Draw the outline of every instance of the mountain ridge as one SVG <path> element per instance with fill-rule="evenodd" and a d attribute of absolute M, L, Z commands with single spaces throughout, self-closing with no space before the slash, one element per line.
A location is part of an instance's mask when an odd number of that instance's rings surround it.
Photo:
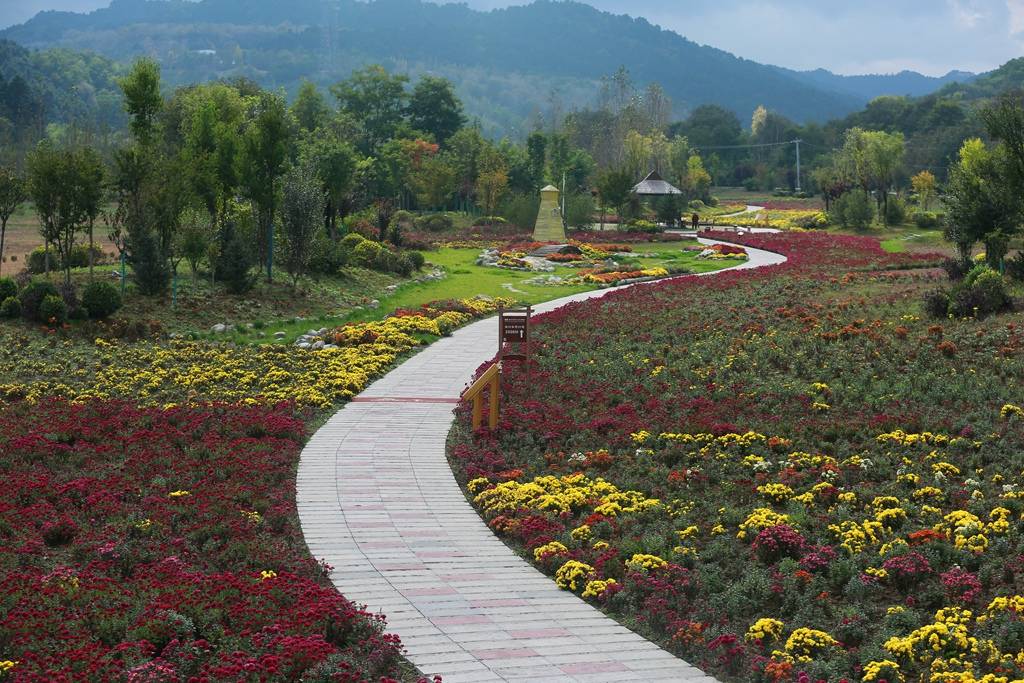
<path fill-rule="evenodd" d="M 62 47 L 89 50 L 123 62 L 141 53 L 159 58 L 172 85 L 240 75 L 293 92 L 303 76 L 323 86 L 346 77 L 352 69 L 375 61 L 411 75 L 434 73 L 452 78 L 470 113 L 495 134 L 521 134 L 527 120 L 549 109 L 591 106 L 601 77 L 624 65 L 641 85 L 658 81 L 673 100 L 677 117 L 704 103 L 723 104 L 745 120 L 761 104 L 798 122 L 823 121 L 856 111 L 874 96 L 869 87 L 881 88 L 886 77 L 846 77 L 819 71 L 798 72 L 762 64 L 692 40 L 640 18 L 603 12 L 582 3 L 541 0 L 525 5 L 477 12 L 462 4 L 438 5 L 420 0 L 295 0 L 284 5 L 270 0 L 203 0 L 194 3 L 183 0 L 114 0 L 109 7 L 84 14 L 50 11 L 0 32 L 0 36 L 32 48 Z M 944 85 L 916 73 L 917 88 Z"/>

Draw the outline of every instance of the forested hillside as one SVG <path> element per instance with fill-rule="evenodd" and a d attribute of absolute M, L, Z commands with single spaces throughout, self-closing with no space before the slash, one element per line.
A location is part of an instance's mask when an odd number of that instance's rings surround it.
<path fill-rule="evenodd" d="M 375 63 L 415 76 L 427 72 L 452 79 L 469 112 L 490 134 L 524 134 L 523 122 L 542 115 L 549 120 L 575 107 L 592 103 L 600 77 L 625 66 L 641 86 L 654 81 L 663 85 L 680 117 L 704 102 L 721 104 L 746 121 L 761 103 L 797 121 L 824 120 L 856 111 L 867 98 L 824 88 L 787 73 L 694 42 L 639 19 L 605 13 L 583 4 L 542 1 L 526 6 L 480 13 L 460 4 L 436 5 L 416 0 L 379 0 L 370 4 L 353 0 L 299 0 L 295 2 L 220 0 L 149 2 L 142 0 L 117 0 L 108 8 L 85 15 L 46 11 L 23 25 L 7 29 L 0 35 L 32 48 L 60 46 L 93 51 L 123 62 L 143 53 L 160 59 L 167 81 L 174 85 L 242 75 L 269 87 L 295 91 L 302 77 L 326 87 L 364 64 Z"/>

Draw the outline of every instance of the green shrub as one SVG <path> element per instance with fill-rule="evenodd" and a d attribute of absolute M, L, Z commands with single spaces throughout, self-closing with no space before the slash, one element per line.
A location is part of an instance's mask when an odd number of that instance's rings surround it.
<path fill-rule="evenodd" d="M 30 273 L 36 274 L 45 273 L 45 264 L 46 250 L 42 247 L 37 247 L 27 256 L 26 267 Z M 89 264 L 89 245 L 73 245 L 68 260 L 71 268 L 86 268 Z M 50 270 L 59 270 L 65 267 L 58 252 L 51 248 L 49 252 L 49 260 Z M 103 263 L 104 254 L 101 248 L 94 245 L 93 250 L 93 264 Z"/>
<path fill-rule="evenodd" d="M 21 316 L 21 306 L 20 302 L 16 297 L 10 296 L 3 300 L 2 304 L 0 304 L 0 317 L 11 319 L 17 318 Z"/>
<path fill-rule="evenodd" d="M 450 216 L 446 214 L 433 214 L 422 216 L 415 220 L 416 229 L 425 230 L 431 232 L 441 232 L 451 230 L 454 224 Z"/>
<path fill-rule="evenodd" d="M 46 272 L 46 262 L 47 251 L 42 247 L 38 247 L 30 252 L 26 259 L 26 269 L 33 274 L 40 274 Z M 59 266 L 58 259 L 54 250 L 49 250 L 49 266 L 50 270 L 58 270 Z"/>
<path fill-rule="evenodd" d="M 408 252 L 397 255 L 395 269 L 397 273 L 404 277 L 409 277 L 415 269 L 415 265 Z"/>
<path fill-rule="evenodd" d="M 354 232 L 346 235 L 340 242 L 343 248 L 350 252 L 353 250 L 360 244 L 368 240 L 363 235 Z"/>
<path fill-rule="evenodd" d="M 351 254 L 351 260 L 353 264 L 365 268 L 374 268 L 379 254 L 383 249 L 380 243 L 368 240 L 363 240 L 355 246 Z"/>
<path fill-rule="evenodd" d="M 833 202 L 830 219 L 844 228 L 850 228 L 860 230 L 866 229 L 873 220 L 875 211 L 872 201 L 866 193 L 857 190 L 844 193 Z"/>
<path fill-rule="evenodd" d="M 500 216 L 481 216 L 472 221 L 472 227 L 501 226 L 507 224 L 508 221 Z"/>
<path fill-rule="evenodd" d="M 254 262 L 252 251 L 242 234 L 232 231 L 227 234 L 227 239 L 216 265 L 216 275 L 218 279 L 224 282 L 228 292 L 235 294 L 242 294 L 250 290 L 255 283 L 255 279 L 251 272 Z"/>
<path fill-rule="evenodd" d="M 5 301 L 11 297 L 16 297 L 18 292 L 18 287 L 14 280 L 5 276 L 4 278 L 0 278 L 0 302 Z"/>
<path fill-rule="evenodd" d="M 23 288 L 19 296 L 20 303 L 23 317 L 31 321 L 41 321 L 44 319 L 40 317 L 40 308 L 43 301 L 47 296 L 59 296 L 59 292 L 53 283 L 46 280 L 33 280 Z"/>
<path fill-rule="evenodd" d="M 425 256 L 421 252 L 415 251 L 407 251 L 405 254 L 413 264 L 414 270 L 421 270 L 426 261 Z"/>
<path fill-rule="evenodd" d="M 1012 302 L 1006 288 L 1005 281 L 1001 274 L 992 270 L 988 270 L 979 274 L 974 280 L 972 287 L 980 303 L 980 313 L 984 315 L 1001 312 L 1009 308 Z"/>
<path fill-rule="evenodd" d="M 39 307 L 38 313 L 40 322 L 53 325 L 60 325 L 67 321 L 68 313 L 68 308 L 63 298 L 58 295 L 47 295 L 43 299 Z"/>
<path fill-rule="evenodd" d="M 535 225 L 539 210 L 539 196 L 525 194 L 512 194 L 502 202 L 498 210 L 502 217 L 510 224 L 525 230 L 532 230 Z"/>
<path fill-rule="evenodd" d="M 948 291 L 940 288 L 926 293 L 923 301 L 925 313 L 929 316 L 935 318 L 944 318 L 948 316 L 950 307 L 950 296 Z"/>
<path fill-rule="evenodd" d="M 664 228 L 652 222 L 642 219 L 637 219 L 627 224 L 626 229 L 628 233 L 639 233 L 654 234 L 664 232 Z"/>
<path fill-rule="evenodd" d="M 916 226 L 921 229 L 934 229 L 938 227 L 940 222 L 937 214 L 933 212 L 923 211 L 918 211 L 913 214 L 913 220 Z"/>
<path fill-rule="evenodd" d="M 374 270 L 385 273 L 392 272 L 400 272 L 398 256 L 387 248 L 380 244 L 381 247 L 377 253 L 371 266 Z"/>
<path fill-rule="evenodd" d="M 1024 282 L 1024 252 L 1018 252 L 1015 257 L 1006 261 L 1005 265 L 1007 275 L 1018 282 Z"/>
<path fill-rule="evenodd" d="M 130 239 L 127 259 L 132 268 L 132 277 L 141 295 L 153 296 L 162 294 L 166 291 L 171 279 L 171 273 L 167 260 L 156 235 L 150 230 L 141 229 Z"/>
<path fill-rule="evenodd" d="M 121 296 L 117 287 L 108 281 L 95 281 L 88 284 L 85 288 L 82 295 L 82 304 L 86 310 L 89 318 L 100 319 L 108 317 L 121 308 L 122 304 Z"/>
<path fill-rule="evenodd" d="M 333 240 L 321 232 L 313 241 L 308 269 L 310 273 L 317 275 L 334 275 L 349 262 L 349 249 L 340 241 Z"/>
<path fill-rule="evenodd" d="M 890 197 L 884 209 L 888 225 L 901 225 L 906 221 L 907 215 L 907 209 L 905 204 L 901 199 L 894 197 Z"/>

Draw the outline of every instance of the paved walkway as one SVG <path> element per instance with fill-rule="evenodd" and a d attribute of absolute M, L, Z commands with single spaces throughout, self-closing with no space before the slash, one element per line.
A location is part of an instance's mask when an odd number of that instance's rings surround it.
<path fill-rule="evenodd" d="M 492 318 L 471 324 L 434 343 L 380 379 L 332 417 L 303 450 L 298 471 L 297 500 L 302 529 L 312 555 L 333 566 L 332 581 L 347 598 L 388 616 L 388 630 L 400 635 L 412 662 L 427 674 L 441 673 L 446 683 L 496 681 L 715 681 L 711 678 L 609 618 L 522 560 L 491 532 L 465 498 L 447 464 L 445 446 L 457 398 L 478 367 L 496 354 L 497 322 Z M 750 258 L 740 269 L 781 263 L 785 257 L 749 248 Z M 549 302 L 535 308 L 542 313 L 572 301 L 603 296 L 606 289 Z"/>

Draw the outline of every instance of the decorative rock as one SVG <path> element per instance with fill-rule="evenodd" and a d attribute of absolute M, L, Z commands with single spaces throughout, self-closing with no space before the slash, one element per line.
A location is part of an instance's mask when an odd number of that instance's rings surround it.
<path fill-rule="evenodd" d="M 309 349 L 311 345 L 307 342 L 300 342 L 298 343 L 297 344 L 298 348 L 307 349 Z"/>
<path fill-rule="evenodd" d="M 274 333 L 274 337 L 277 339 L 282 339 L 288 335 L 285 331 L 278 331 Z"/>
<path fill-rule="evenodd" d="M 380 301 L 376 299 L 369 301 L 368 308 L 372 309 L 376 309 L 380 307 Z"/>
<path fill-rule="evenodd" d="M 317 340 L 319 341 L 314 342 L 311 347 L 312 350 L 320 350 L 324 348 L 325 344 L 326 343 L 322 340 Z"/>
<path fill-rule="evenodd" d="M 211 330 L 213 333 L 220 334 L 224 333 L 228 331 L 229 327 L 226 323 L 219 323 L 212 326 Z"/>

